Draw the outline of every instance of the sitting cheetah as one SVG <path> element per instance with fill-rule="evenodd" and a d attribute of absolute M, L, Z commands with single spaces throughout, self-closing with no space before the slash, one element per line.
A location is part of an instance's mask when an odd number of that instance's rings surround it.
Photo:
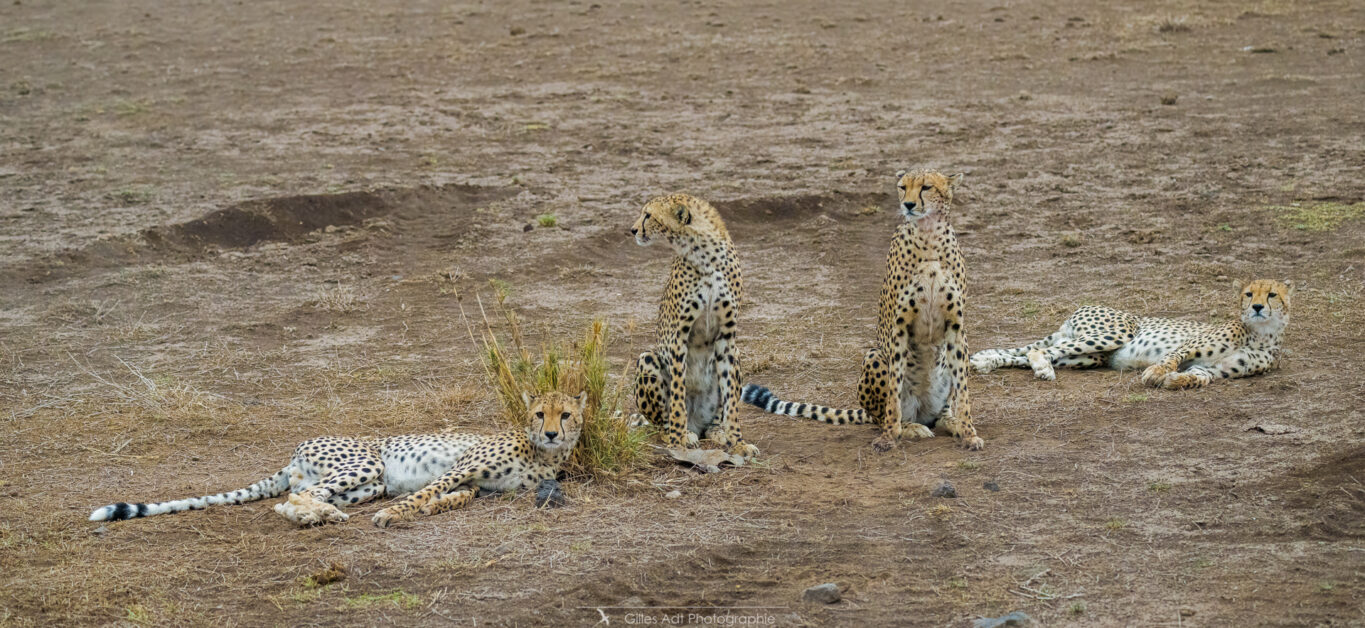
<path fill-rule="evenodd" d="M 965 277 L 963 258 L 948 217 L 954 190 L 964 175 L 898 171 L 897 188 L 904 220 L 893 238 L 881 291 L 876 345 L 865 355 L 859 389 L 860 410 L 848 410 L 779 400 L 766 388 L 751 384 L 744 387 L 742 400 L 772 413 L 809 418 L 828 423 L 844 424 L 879 423 L 882 432 L 872 445 L 881 452 L 894 447 L 907 420 L 915 437 L 933 437 L 932 428 L 940 421 L 971 450 L 984 447 L 971 422 L 966 372 L 967 347 L 964 332 L 963 305 Z"/>
<path fill-rule="evenodd" d="M 737 312 L 742 299 L 742 279 L 733 243 L 716 209 L 703 200 L 682 193 L 652 199 L 642 209 L 630 232 L 643 247 L 664 239 L 676 252 L 658 315 L 659 347 L 639 356 L 637 363 L 637 423 L 646 422 L 662 427 L 665 444 L 670 447 L 695 446 L 703 435 L 728 451 L 749 458 L 756 456 L 759 449 L 743 440 L 737 420 L 740 374 L 736 344 Z"/>
<path fill-rule="evenodd" d="M 373 524 L 382 527 L 420 515 L 432 515 L 466 506 L 479 490 L 500 491 L 535 488 L 542 480 L 554 479 L 580 437 L 585 394 L 574 397 L 552 391 L 536 398 L 524 397 L 531 414 L 531 425 L 490 436 L 459 434 L 434 434 L 371 438 L 321 437 L 299 444 L 290 463 L 279 472 L 248 487 L 227 493 L 158 503 L 119 503 L 97 508 L 90 517 L 90 521 L 112 521 L 202 509 L 214 505 L 247 503 L 291 492 L 287 500 L 276 505 L 275 511 L 299 526 L 346 521 L 350 517 L 337 507 L 362 503 L 383 495 L 414 493 L 374 515 Z"/>
<path fill-rule="evenodd" d="M 985 350 L 973 355 L 970 362 L 976 371 L 983 374 L 1000 367 L 1031 367 L 1038 379 L 1055 380 L 1054 366 L 1089 367 L 1108 366 L 1117 370 L 1145 368 L 1141 379 L 1148 385 L 1173 389 L 1202 387 L 1216 378 L 1241 378 L 1264 372 L 1277 363 L 1282 333 L 1289 318 L 1289 299 L 1294 287 L 1290 281 L 1259 280 L 1238 284 L 1242 313 L 1240 321 L 1214 324 L 1140 316 L 1105 307 L 1089 306 L 1078 309 L 1055 333 L 1033 344 L 1015 349 Z"/>

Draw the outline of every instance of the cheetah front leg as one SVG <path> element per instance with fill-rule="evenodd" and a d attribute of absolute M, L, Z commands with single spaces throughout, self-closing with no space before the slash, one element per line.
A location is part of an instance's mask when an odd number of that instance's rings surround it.
<path fill-rule="evenodd" d="M 461 499 L 457 494 L 471 486 L 478 473 L 490 470 L 490 466 L 473 461 L 493 459 L 497 452 L 492 445 L 479 445 L 468 451 L 444 474 L 426 486 L 376 513 L 371 520 L 376 527 L 387 527 L 395 523 L 414 519 L 421 515 L 435 514 L 453 508 L 451 504 Z M 468 504 L 466 499 L 460 506 Z"/>
<path fill-rule="evenodd" d="M 967 387 L 968 349 L 962 324 L 961 307 L 950 308 L 945 317 L 945 331 L 943 344 L 939 353 L 939 373 L 945 380 L 934 384 L 948 387 L 946 402 L 941 418 L 947 430 L 969 449 L 978 451 L 984 447 L 984 441 L 978 436 L 971 419 L 970 399 Z"/>
<path fill-rule="evenodd" d="M 719 430 L 720 434 L 709 434 L 710 438 L 731 453 L 750 459 L 756 457 L 759 452 L 758 447 L 744 441 L 737 419 L 737 405 L 740 393 L 740 366 L 736 348 L 733 341 L 735 336 L 735 325 L 733 311 L 725 313 L 720 323 L 723 331 L 715 342 L 712 358 L 715 362 L 715 366 L 720 398 L 718 405 L 719 416 L 712 423 L 712 432 Z"/>
<path fill-rule="evenodd" d="M 888 343 L 890 350 L 883 353 L 887 358 L 883 364 L 885 368 L 877 369 L 873 376 L 875 389 L 881 399 L 882 411 L 879 420 L 882 431 L 872 444 L 874 450 L 880 452 L 888 451 L 895 447 L 902 433 L 902 416 L 900 400 L 907 360 L 915 360 L 915 356 L 907 356 L 907 328 L 903 327 L 890 333 L 892 342 Z"/>
<path fill-rule="evenodd" d="M 1208 385 L 1215 379 L 1233 379 L 1251 376 L 1270 370 L 1275 365 L 1275 356 L 1268 352 L 1248 349 L 1235 352 L 1211 365 L 1192 365 L 1186 371 L 1167 373 L 1161 383 L 1162 387 L 1172 390 L 1203 387 Z"/>
<path fill-rule="evenodd" d="M 648 425 L 658 426 L 663 424 L 668 402 L 668 360 L 662 351 L 652 351 L 641 354 L 637 359 L 636 370 L 636 401 L 638 412 L 631 417 L 631 426 L 636 427 Z"/>
<path fill-rule="evenodd" d="M 686 340 L 690 332 L 690 323 L 682 327 L 679 337 L 671 342 L 665 349 L 669 353 L 666 410 L 661 426 L 664 431 L 664 442 L 666 447 L 673 448 L 692 447 L 698 443 L 698 436 L 689 429 L 686 402 L 686 389 L 685 374 L 687 353 Z"/>

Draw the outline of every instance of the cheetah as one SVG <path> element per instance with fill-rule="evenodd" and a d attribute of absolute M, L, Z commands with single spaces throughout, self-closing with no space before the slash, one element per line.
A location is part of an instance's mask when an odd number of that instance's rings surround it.
<path fill-rule="evenodd" d="M 467 506 L 480 490 L 492 492 L 534 488 L 542 481 L 555 478 L 580 437 L 586 393 L 573 397 L 554 391 L 538 397 L 524 396 L 531 418 L 529 426 L 490 436 L 447 433 L 371 438 L 320 437 L 298 445 L 289 464 L 275 474 L 243 489 L 214 495 L 155 503 L 117 503 L 99 508 L 91 514 L 90 521 L 115 521 L 274 498 L 289 492 L 287 500 L 275 505 L 275 512 L 301 526 L 343 522 L 350 517 L 338 507 L 363 503 L 384 495 L 412 494 L 373 515 L 373 524 L 382 527 L 422 515 L 433 515 Z"/>
<path fill-rule="evenodd" d="M 932 438 L 932 429 L 939 421 L 969 449 L 978 450 L 985 446 L 972 424 L 967 383 L 967 347 L 964 329 L 965 265 L 948 216 L 955 189 L 964 177 L 961 173 L 946 176 L 933 171 L 899 172 L 895 175 L 903 222 L 896 230 L 887 259 L 887 268 L 880 294 L 876 345 L 865 354 L 859 388 L 860 409 L 837 409 L 811 404 L 781 401 L 766 388 L 753 384 L 745 385 L 741 399 L 770 413 L 809 418 L 832 424 L 878 423 L 882 431 L 872 444 L 878 452 L 894 448 L 907 420 L 914 437 Z"/>
<path fill-rule="evenodd" d="M 1106 307 L 1088 306 L 1076 310 L 1053 335 L 1021 348 L 984 350 L 970 357 L 973 370 L 983 374 L 1002 367 L 1031 367 L 1037 378 L 1050 381 L 1055 379 L 1054 365 L 1083 368 L 1109 366 L 1116 370 L 1143 369 L 1142 380 L 1146 385 L 1175 389 L 1202 387 L 1217 379 L 1243 378 L 1269 370 L 1278 362 L 1282 333 L 1288 321 L 1293 282 L 1264 279 L 1237 284 L 1241 308 L 1241 321 L 1213 324 L 1153 317 L 1143 317 Z"/>
<path fill-rule="evenodd" d="M 704 436 L 730 452 L 750 459 L 758 454 L 758 448 L 744 440 L 736 418 L 741 374 L 736 342 L 738 308 L 742 300 L 742 277 L 734 246 L 718 211 L 706 201 L 682 193 L 654 198 L 644 206 L 630 231 L 639 245 L 648 246 L 662 239 L 675 251 L 657 322 L 659 345 L 637 357 L 636 398 L 639 412 L 635 423 L 660 426 L 666 447 L 696 446 Z"/>

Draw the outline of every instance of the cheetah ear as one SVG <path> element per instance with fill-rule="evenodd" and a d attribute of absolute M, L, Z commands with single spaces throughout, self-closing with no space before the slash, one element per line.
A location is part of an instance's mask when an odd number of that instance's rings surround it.
<path fill-rule="evenodd" d="M 523 391 L 522 395 L 522 399 L 527 410 L 531 408 L 535 399 L 535 397 L 531 395 L 527 392 Z"/>
<path fill-rule="evenodd" d="M 586 391 L 581 391 L 574 399 L 579 404 L 580 412 L 586 409 L 587 400 L 588 402 Z"/>
<path fill-rule="evenodd" d="M 958 172 L 947 177 L 950 189 L 955 189 L 962 181 L 965 175 L 965 173 Z"/>
<path fill-rule="evenodd" d="M 1295 283 L 1291 280 L 1285 279 L 1282 283 L 1288 288 L 1288 292 L 1286 296 L 1292 296 L 1295 291 Z"/>
<path fill-rule="evenodd" d="M 1232 284 L 1237 290 L 1241 290 L 1250 283 L 1248 281 L 1240 278 L 1236 278 L 1232 280 Z"/>
<path fill-rule="evenodd" d="M 682 225 L 686 225 L 690 224 L 691 220 L 690 212 L 686 205 L 682 204 L 678 204 L 674 206 L 674 212 L 676 220 Z"/>
<path fill-rule="evenodd" d="M 907 170 L 901 169 L 896 172 L 896 179 L 898 183 L 907 173 Z"/>

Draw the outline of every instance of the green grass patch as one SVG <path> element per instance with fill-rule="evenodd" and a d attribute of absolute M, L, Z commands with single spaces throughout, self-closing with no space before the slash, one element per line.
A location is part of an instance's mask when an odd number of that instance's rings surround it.
<path fill-rule="evenodd" d="M 1126 403 L 1140 403 L 1148 401 L 1150 397 L 1145 393 L 1133 393 L 1125 396 L 1122 400 Z"/>
<path fill-rule="evenodd" d="M 404 610 L 412 610 L 422 606 L 422 599 L 417 595 L 402 590 L 398 590 L 387 594 L 363 594 L 358 596 L 344 598 L 343 602 L 348 609 L 362 610 L 385 606 L 390 606 Z"/>
<path fill-rule="evenodd" d="M 540 227 L 547 228 L 551 228 L 557 226 L 557 218 L 554 214 L 550 214 L 545 214 L 537 215 L 536 220 Z"/>
<path fill-rule="evenodd" d="M 1105 529 L 1112 531 L 1117 531 L 1124 528 L 1129 524 L 1126 520 L 1119 518 L 1110 518 L 1104 525 Z"/>
<path fill-rule="evenodd" d="M 1346 221 L 1365 218 L 1365 202 L 1358 202 L 1350 204 L 1334 202 L 1317 202 L 1315 203 L 1295 203 L 1285 206 L 1270 206 L 1269 209 L 1277 214 L 1277 218 L 1282 224 L 1299 230 L 1319 232 L 1334 230 Z"/>
<path fill-rule="evenodd" d="M 1164 493 L 1169 491 L 1172 486 L 1169 482 L 1161 481 L 1156 481 L 1149 483 L 1148 488 L 1149 492 L 1158 493 Z"/>

